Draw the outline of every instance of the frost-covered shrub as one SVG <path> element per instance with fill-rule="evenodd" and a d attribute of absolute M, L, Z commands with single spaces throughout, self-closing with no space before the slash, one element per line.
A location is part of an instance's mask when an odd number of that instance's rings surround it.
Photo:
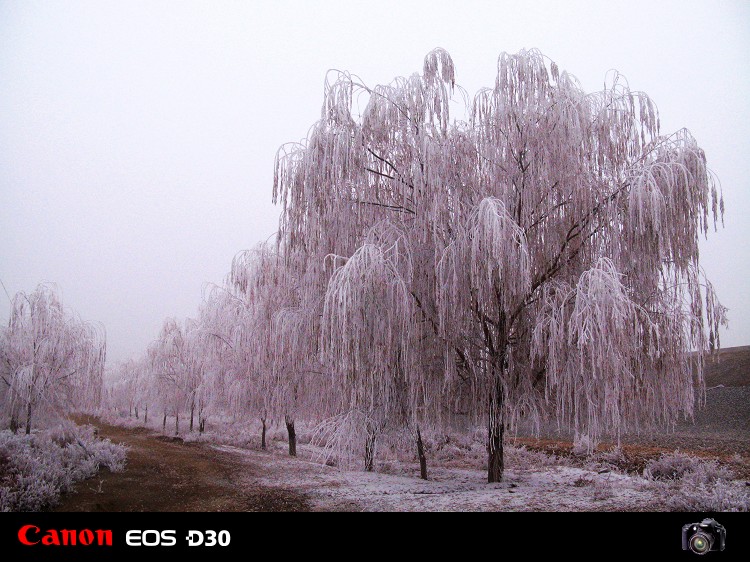
<path fill-rule="evenodd" d="M 599 453 L 598 458 L 601 462 L 610 464 L 614 466 L 621 466 L 626 462 L 626 458 L 622 448 L 618 446 L 613 448 L 610 450 Z"/>
<path fill-rule="evenodd" d="M 687 474 L 696 470 L 701 462 L 698 458 L 676 451 L 675 452 L 662 454 L 658 459 L 649 461 L 644 470 L 644 477 L 654 480 L 676 480 L 681 478 Z"/>
<path fill-rule="evenodd" d="M 123 470 L 125 463 L 125 448 L 97 438 L 92 427 L 78 427 L 67 425 L 29 435 L 16 435 L 8 431 L 0 431 L 0 511 L 38 511 L 55 504 L 61 493 L 69 491 L 75 482 L 91 477 L 101 468 L 105 467 L 114 472 Z"/>
<path fill-rule="evenodd" d="M 711 484 L 703 484 L 695 485 L 686 481 L 682 481 L 677 490 L 667 490 L 666 504 L 669 509 L 676 511 L 716 512 L 750 512 L 750 493 L 745 485 L 741 483 L 722 480 L 718 480 Z"/>
<path fill-rule="evenodd" d="M 730 481 L 734 478 L 734 474 L 730 469 L 723 467 L 714 459 L 709 461 L 700 461 L 694 469 L 683 476 L 682 480 L 684 484 L 696 486 L 713 484 L 719 481 Z"/>
<path fill-rule="evenodd" d="M 621 447 L 618 446 L 606 451 L 598 452 L 587 459 L 583 464 L 586 469 L 597 471 L 606 470 L 613 471 L 621 471 L 627 464 L 627 460 Z"/>
<path fill-rule="evenodd" d="M 462 458 L 464 456 L 465 450 L 459 447 L 455 444 L 450 443 L 442 446 L 436 452 L 434 457 L 438 460 L 454 460 Z"/>
<path fill-rule="evenodd" d="M 540 451 L 535 451 L 528 449 L 524 446 L 519 447 L 511 446 L 505 446 L 506 467 L 517 470 L 530 470 L 537 469 L 541 467 L 556 465 L 564 465 L 569 464 L 566 459 L 553 455 L 549 455 Z"/>
<path fill-rule="evenodd" d="M 659 459 L 649 462 L 644 472 L 644 476 L 652 481 L 657 490 L 663 495 L 665 507 L 677 511 L 750 511 L 750 491 L 742 483 L 731 481 L 734 477 L 732 471 L 722 466 L 715 460 L 704 460 L 682 453 L 676 452 L 671 454 L 664 454 Z"/>
<path fill-rule="evenodd" d="M 198 431 L 190 432 L 185 432 L 180 435 L 185 442 L 202 441 L 208 441 L 218 444 L 242 447 L 260 448 L 261 440 L 261 424 L 255 420 L 246 420 L 238 422 L 231 422 L 218 419 L 213 419 L 207 430 L 202 435 Z M 161 422 L 158 428 L 161 431 Z M 269 443 L 271 438 L 267 436 Z"/>
<path fill-rule="evenodd" d="M 650 461 L 644 470 L 644 477 L 653 480 L 676 480 L 681 479 L 692 485 L 712 484 L 718 480 L 731 480 L 734 476 L 730 470 L 721 466 L 716 460 L 704 460 L 677 451 L 669 454 L 662 454 L 659 459 Z"/>

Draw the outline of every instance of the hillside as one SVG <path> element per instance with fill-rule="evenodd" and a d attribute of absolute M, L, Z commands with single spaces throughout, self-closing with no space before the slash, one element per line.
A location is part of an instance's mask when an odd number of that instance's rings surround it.
<path fill-rule="evenodd" d="M 706 391 L 705 396 L 705 404 L 697 403 L 694 421 L 682 421 L 677 424 L 676 430 L 677 434 L 685 434 L 694 437 L 709 437 L 713 439 L 726 440 L 750 441 L 750 345 L 721 349 L 719 356 L 708 360 L 705 372 Z"/>
<path fill-rule="evenodd" d="M 750 346 L 739 346 L 723 349 L 720 352 L 718 358 L 712 359 L 707 363 L 705 377 L 706 383 L 706 387 L 710 388 L 723 385 L 727 387 L 750 386 Z"/>
<path fill-rule="evenodd" d="M 697 398 L 693 419 L 680 419 L 673 428 L 655 428 L 635 434 L 622 435 L 624 442 L 653 445 L 675 450 L 711 451 L 715 453 L 730 454 L 735 452 L 750 453 L 750 345 L 722 349 L 718 357 L 707 360 L 705 375 L 705 402 Z M 541 429 L 541 437 L 545 439 L 572 441 L 573 431 L 559 430 L 554 423 Z M 534 434 L 529 426 L 522 426 L 518 435 L 525 438 Z M 606 434 L 602 440 L 616 442 L 618 437 Z"/>

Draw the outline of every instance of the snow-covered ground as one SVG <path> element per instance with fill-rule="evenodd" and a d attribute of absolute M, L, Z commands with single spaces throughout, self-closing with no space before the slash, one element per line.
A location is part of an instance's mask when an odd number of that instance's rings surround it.
<path fill-rule="evenodd" d="M 244 466 L 237 472 L 249 489 L 254 485 L 294 491 L 305 495 L 314 510 L 408 511 L 472 510 L 493 511 L 750 511 L 750 487 L 731 470 L 745 474 L 746 458 L 737 453 L 735 462 L 719 461 L 665 449 L 663 458 L 647 461 L 651 476 L 643 476 L 644 463 L 635 468 L 618 448 L 590 454 L 583 450 L 560 456 L 509 444 L 505 448 L 506 468 L 502 483 L 490 484 L 486 482 L 485 436 L 479 431 L 425 436 L 429 481 L 420 480 L 414 444 L 407 441 L 384 442 L 379 449 L 374 473 L 360 470 L 361 459 L 355 459 L 349 470 L 324 464 L 328 452 L 313 443 L 314 428 L 298 427 L 297 458 L 290 458 L 287 453 L 286 430 L 277 426 L 268 429 L 268 451 L 261 451 L 258 424 L 227 423 L 215 420 L 206 434 L 182 434 L 185 440 L 197 442 L 231 454 Z M 116 423 L 132 427 L 142 427 L 143 423 L 132 419 L 117 419 Z M 149 425 L 158 433 L 162 428 L 159 419 Z"/>
<path fill-rule="evenodd" d="M 544 466 L 508 469 L 501 483 L 487 484 L 484 471 L 465 468 L 435 467 L 430 470 L 429 480 L 425 481 L 412 474 L 415 470 L 413 465 L 402 466 L 398 463 L 390 463 L 380 467 L 390 472 L 367 472 L 347 471 L 308 460 L 313 451 L 301 451 L 302 458 L 293 459 L 283 455 L 283 450 L 265 452 L 226 445 L 213 445 L 219 450 L 234 453 L 250 464 L 260 468 L 247 478 L 249 483 L 301 492 L 307 495 L 314 509 L 320 510 L 409 511 L 479 510 L 484 511 L 613 511 L 653 509 L 654 492 L 652 484 L 644 478 L 613 472 L 605 472 L 570 466 Z M 391 470 L 402 474 L 390 474 Z"/>

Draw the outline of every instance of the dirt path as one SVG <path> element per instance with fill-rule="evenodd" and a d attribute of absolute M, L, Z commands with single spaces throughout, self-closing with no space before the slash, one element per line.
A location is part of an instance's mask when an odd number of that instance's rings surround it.
<path fill-rule="evenodd" d="M 112 426 L 92 418 L 76 420 L 80 423 L 89 423 L 97 427 L 101 436 L 129 447 L 126 470 L 118 474 L 105 470 L 88 480 L 77 484 L 75 492 L 65 495 L 55 511 L 146 511 L 150 512 L 193 511 L 309 511 L 309 505 L 306 496 L 295 491 L 256 485 L 248 486 L 248 477 L 264 474 L 264 468 L 228 451 L 221 451 L 201 443 L 185 443 L 180 440 L 163 436 L 146 429 Z"/>

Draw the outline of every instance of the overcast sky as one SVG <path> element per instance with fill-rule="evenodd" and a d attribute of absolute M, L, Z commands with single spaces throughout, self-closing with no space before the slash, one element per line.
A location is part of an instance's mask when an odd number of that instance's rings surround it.
<path fill-rule="evenodd" d="M 302 139 L 319 115 L 326 69 L 350 70 L 371 86 L 421 70 L 424 55 L 437 45 L 446 48 L 455 60 L 457 81 L 470 93 L 494 83 L 497 55 L 535 46 L 580 80 L 586 91 L 601 89 L 607 69 L 615 68 L 628 78 L 631 88 L 647 92 L 660 108 L 663 133 L 687 126 L 706 151 L 710 167 L 720 177 L 727 206 L 726 226 L 702 245 L 703 265 L 730 313 L 730 329 L 723 334 L 723 346 L 750 345 L 750 300 L 747 289 L 750 270 L 750 2 L 540 2 L 415 1 L 203 2 L 37 2 L 0 0 L 0 278 L 10 294 L 33 290 L 40 281 L 56 282 L 66 306 L 87 320 L 103 322 L 107 330 L 109 358 L 118 361 L 143 352 L 167 316 L 182 318 L 196 314 L 204 282 L 222 282 L 234 254 L 274 235 L 279 211 L 271 203 L 273 157 L 281 144 Z M 1 292 L 0 319 L 8 320 L 8 300 Z"/>

